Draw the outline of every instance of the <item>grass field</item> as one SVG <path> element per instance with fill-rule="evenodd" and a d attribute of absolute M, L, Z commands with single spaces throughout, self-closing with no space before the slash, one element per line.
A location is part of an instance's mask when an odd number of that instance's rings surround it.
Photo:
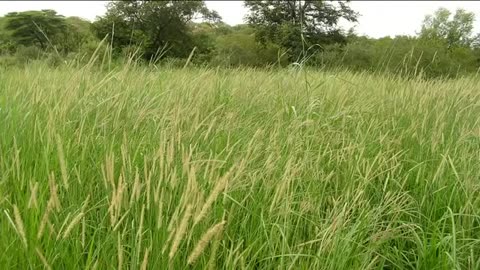
<path fill-rule="evenodd" d="M 407 80 L 346 72 L 325 72 L 294 69 L 277 70 L 151 69 L 125 65 L 108 72 L 89 67 L 53 69 L 37 63 L 26 68 L 3 70 L 0 75 L 0 265 L 5 269 L 352 269 L 480 269 L 480 80 L 472 77 L 446 81 Z"/>

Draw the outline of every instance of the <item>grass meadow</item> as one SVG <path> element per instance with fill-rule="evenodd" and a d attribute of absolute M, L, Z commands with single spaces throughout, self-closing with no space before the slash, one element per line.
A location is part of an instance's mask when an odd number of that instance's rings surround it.
<path fill-rule="evenodd" d="M 480 269 L 480 79 L 474 76 L 449 80 L 407 79 L 342 71 L 315 71 L 299 67 L 279 70 L 184 68 L 150 68 L 127 64 L 103 71 L 93 66 L 52 68 L 37 62 L 24 68 L 3 69 L 0 73 L 0 265 L 6 269 L 427 269 Z"/>

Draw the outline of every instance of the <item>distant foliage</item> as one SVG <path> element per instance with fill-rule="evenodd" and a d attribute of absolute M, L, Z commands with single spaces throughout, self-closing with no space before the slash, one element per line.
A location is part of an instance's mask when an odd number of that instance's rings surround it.
<path fill-rule="evenodd" d="M 264 44 L 271 42 L 287 50 L 291 60 L 304 56 L 305 47 L 309 47 L 316 44 L 320 44 L 345 43 L 345 38 L 341 30 L 337 25 L 339 20 L 343 19 L 354 22 L 357 18 L 358 14 L 351 9 L 344 0 L 333 3 L 325 1 L 297 0 L 288 0 L 286 1 L 245 1 L 245 6 L 250 10 L 246 20 L 255 28 L 255 33 L 257 40 Z"/>
<path fill-rule="evenodd" d="M 335 67 L 341 67 L 356 71 L 387 72 L 409 77 L 420 75 L 427 77 L 453 77 L 477 72 L 478 66 L 478 61 L 480 56 L 478 51 L 463 47 L 459 47 L 448 49 L 445 43 L 441 41 L 426 40 L 403 36 L 398 36 L 394 38 L 371 39 L 360 38 L 343 47 L 335 46 L 329 47 L 323 52 L 316 57 L 315 65 L 319 65 L 330 68 Z"/>
<path fill-rule="evenodd" d="M 328 46 L 324 52 L 317 55 L 312 64 L 330 68 L 342 67 L 357 71 L 387 72 L 409 77 L 416 76 L 423 76 L 428 78 L 439 77 L 455 77 L 461 75 L 476 73 L 480 66 L 480 50 L 476 47 L 472 33 L 473 25 L 473 13 L 468 13 L 462 10 L 458 10 L 452 20 L 448 20 L 450 13 L 447 9 L 439 9 L 434 16 L 427 15 L 423 24 L 419 37 L 399 36 L 392 38 L 388 37 L 377 39 L 373 39 L 365 37 L 351 36 L 346 46 Z"/>
<path fill-rule="evenodd" d="M 284 51 L 277 45 L 269 43 L 262 46 L 255 41 L 254 29 L 246 25 L 241 25 L 233 28 L 233 31 L 227 34 L 219 36 L 216 40 L 217 48 L 215 52 L 215 56 L 212 64 L 224 66 L 248 66 L 259 67 L 267 65 L 274 65 L 276 64 L 285 65 L 287 61 Z"/>
<path fill-rule="evenodd" d="M 0 17 L 0 54 L 9 59 L 13 56 L 17 58 L 14 62 L 23 63 L 43 57 L 58 60 L 48 62 L 61 63 L 60 58 L 65 57 L 72 53 L 79 53 L 88 44 L 95 44 L 96 47 L 99 42 L 91 30 L 91 22 L 77 17 L 65 17 L 57 14 L 54 10 L 43 10 L 39 11 L 11 12 L 4 17 Z M 11 64 L 11 60 L 5 60 Z"/>
<path fill-rule="evenodd" d="M 337 25 L 340 20 L 356 21 L 358 14 L 348 6 L 348 0 L 339 2 L 298 0 L 278 1 L 244 1 L 249 12 L 245 18 L 246 24 L 231 26 L 224 23 L 216 12 L 208 9 L 203 1 L 148 1 L 129 0 L 108 3 L 106 14 L 92 22 L 76 17 L 65 17 L 52 10 L 13 12 L 0 18 L 0 66 L 8 67 L 16 65 L 23 66 L 38 61 L 45 61 L 48 65 L 57 66 L 67 63 L 98 65 L 104 68 L 111 68 L 123 63 L 132 62 L 157 68 L 162 66 L 182 68 L 186 63 L 190 65 L 227 68 L 234 67 L 284 67 L 291 65 L 327 69 L 347 69 L 360 72 L 389 73 L 405 77 L 423 77 L 427 78 L 452 77 L 478 73 L 480 65 L 480 35 L 473 32 L 474 13 L 459 9 L 454 12 L 441 8 L 431 15 L 426 15 L 417 36 L 403 36 L 376 38 L 356 35 L 352 28 L 346 32 Z"/>
<path fill-rule="evenodd" d="M 145 59 L 151 59 L 157 57 L 159 51 L 167 46 L 169 50 L 168 55 L 176 57 L 187 57 L 195 45 L 189 27 L 189 23 L 194 19 L 200 17 L 208 21 L 218 21 L 220 18 L 216 12 L 208 10 L 205 5 L 204 1 L 118 1 L 108 3 L 106 15 L 101 17 L 93 24 L 93 28 L 98 38 L 102 39 L 108 35 L 113 47 L 121 51 L 122 48 L 133 45 L 139 46 L 143 48 Z"/>
<path fill-rule="evenodd" d="M 462 9 L 458 9 L 452 18 L 450 18 L 452 14 L 450 11 L 444 8 L 440 8 L 432 15 L 427 15 L 424 20 L 419 37 L 423 39 L 432 40 L 440 39 L 446 42 L 449 48 L 454 47 L 468 47 L 478 43 L 478 35 L 474 37 L 473 32 L 475 17 L 473 12 L 468 12 Z"/>
<path fill-rule="evenodd" d="M 67 24 L 64 17 L 58 14 L 53 10 L 43 10 L 39 11 L 13 12 L 6 15 L 6 22 L 4 26 L 6 30 L 10 31 L 10 36 L 16 45 L 31 46 L 37 46 L 42 49 L 46 49 L 50 46 L 54 46 L 61 42 L 61 39 L 67 34 Z"/>

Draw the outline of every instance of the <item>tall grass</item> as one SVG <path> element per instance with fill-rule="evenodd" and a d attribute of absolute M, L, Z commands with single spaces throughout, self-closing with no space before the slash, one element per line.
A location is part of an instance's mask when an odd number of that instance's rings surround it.
<path fill-rule="evenodd" d="M 6 269 L 243 269 L 479 269 L 480 159 L 480 103 L 479 80 L 473 77 L 442 81 L 412 80 L 344 72 L 316 72 L 302 69 L 268 70 L 239 69 L 234 70 L 147 68 L 127 64 L 106 72 L 89 65 L 82 68 L 66 67 L 54 69 L 36 62 L 28 67 L 6 70 L 0 74 L 0 263 Z"/>

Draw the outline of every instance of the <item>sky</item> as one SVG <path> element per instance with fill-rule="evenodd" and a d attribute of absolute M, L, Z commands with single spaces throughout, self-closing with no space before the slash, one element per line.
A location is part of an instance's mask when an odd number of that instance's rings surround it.
<path fill-rule="evenodd" d="M 376 38 L 387 36 L 404 35 L 413 35 L 420 30 L 420 26 L 426 14 L 431 14 L 440 7 L 444 7 L 454 12 L 458 8 L 462 8 L 468 11 L 474 12 L 478 19 L 475 23 L 475 33 L 480 32 L 480 2 L 472 1 L 351 1 L 350 7 L 361 14 L 357 24 L 353 24 L 346 22 L 340 24 L 345 29 L 355 26 L 356 33 Z M 16 11 L 36 10 L 45 9 L 54 9 L 60 14 L 66 16 L 78 16 L 93 21 L 96 16 L 100 16 L 104 14 L 106 10 L 105 5 L 107 1 L 0 1 L 0 17 L 9 12 Z M 243 1 L 206 1 L 207 5 L 210 9 L 216 10 L 222 17 L 223 21 L 231 25 L 242 23 L 244 17 L 247 11 L 243 6 Z"/>

